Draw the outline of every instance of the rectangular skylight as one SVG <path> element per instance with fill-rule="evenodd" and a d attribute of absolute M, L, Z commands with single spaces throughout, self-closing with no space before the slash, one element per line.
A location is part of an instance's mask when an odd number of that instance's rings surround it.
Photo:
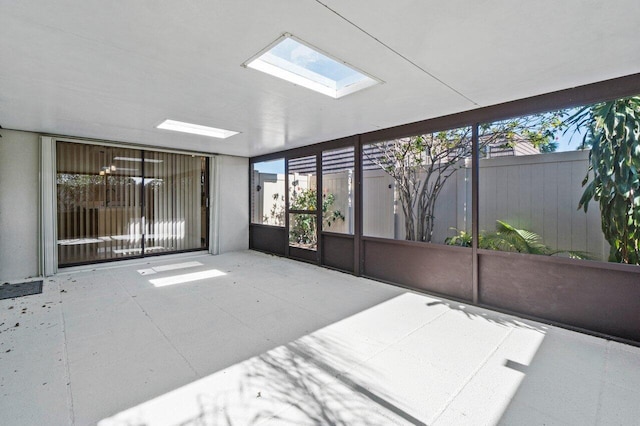
<path fill-rule="evenodd" d="M 336 99 L 382 82 L 359 71 L 343 62 L 332 58 L 289 34 L 285 34 L 274 43 L 243 64 L 243 66 L 255 69 L 326 95 Z"/>
<path fill-rule="evenodd" d="M 238 134 L 239 132 L 216 128 L 195 124 L 173 120 L 166 120 L 156 127 L 162 129 L 195 134 L 218 138 L 225 139 L 231 136 Z"/>

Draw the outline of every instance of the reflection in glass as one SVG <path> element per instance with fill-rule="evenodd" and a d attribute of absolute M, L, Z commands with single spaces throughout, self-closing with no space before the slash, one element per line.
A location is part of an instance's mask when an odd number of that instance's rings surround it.
<path fill-rule="evenodd" d="M 128 256 L 141 253 L 142 241 L 141 198 L 140 190 L 142 171 L 140 152 L 129 149 L 58 142 L 56 155 L 57 167 L 57 211 L 58 263 L 62 265 Z M 120 157 L 126 157 L 133 160 L 125 163 L 116 159 Z"/>
<path fill-rule="evenodd" d="M 251 208 L 252 206 L 251 219 L 252 223 L 271 225 L 284 227 L 285 223 L 285 170 L 284 158 L 270 161 L 257 163 L 253 164 L 251 179 Z"/>
<path fill-rule="evenodd" d="M 144 173 L 145 217 L 146 221 L 145 230 L 145 253 L 166 252 L 200 248 L 206 247 L 205 233 L 206 223 L 202 221 L 203 206 L 202 201 L 202 183 L 204 179 L 204 158 L 195 156 L 156 152 L 145 152 L 144 161 Z"/>
<path fill-rule="evenodd" d="M 126 257 L 133 257 L 155 252 L 167 252 L 203 248 L 207 247 L 207 158 L 197 156 L 148 152 L 123 148 L 74 143 L 58 142 L 56 155 L 57 167 L 57 212 L 58 262 L 60 266 Z"/>

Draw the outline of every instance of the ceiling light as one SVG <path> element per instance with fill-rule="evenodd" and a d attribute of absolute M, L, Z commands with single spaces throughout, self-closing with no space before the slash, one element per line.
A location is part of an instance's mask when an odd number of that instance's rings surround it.
<path fill-rule="evenodd" d="M 114 161 L 116 160 L 120 161 L 137 162 L 142 162 L 142 158 L 126 157 L 114 157 Z M 162 160 L 145 158 L 144 162 L 155 163 L 161 163 L 164 161 Z"/>
<path fill-rule="evenodd" d="M 239 133 L 239 132 L 216 128 L 195 124 L 172 120 L 166 120 L 156 127 L 162 129 L 207 136 L 224 139 Z"/>
<path fill-rule="evenodd" d="M 381 81 L 356 69 L 342 61 L 335 59 L 289 34 L 284 34 L 281 38 L 241 65 L 255 69 L 337 99 L 344 96 L 374 85 L 382 82 Z"/>

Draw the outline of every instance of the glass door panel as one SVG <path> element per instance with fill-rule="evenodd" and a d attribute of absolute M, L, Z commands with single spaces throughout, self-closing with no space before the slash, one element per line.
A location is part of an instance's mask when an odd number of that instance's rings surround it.
<path fill-rule="evenodd" d="M 288 159 L 287 165 L 288 173 L 288 234 L 289 256 L 296 257 L 313 261 L 317 259 L 318 240 L 317 217 L 317 169 L 316 165 L 317 156 L 311 156 Z"/>
<path fill-rule="evenodd" d="M 203 157 L 158 152 L 144 152 L 145 173 L 144 184 L 145 208 L 145 227 L 144 250 L 145 254 L 179 251 L 197 249 L 206 247 L 206 223 L 203 218 L 206 207 L 206 196 L 203 197 L 204 186 L 203 181 Z"/>
<path fill-rule="evenodd" d="M 315 213 L 311 214 L 299 213 L 293 213 L 289 215 L 289 246 L 301 249 L 316 251 L 317 249 L 317 218 Z"/>
<path fill-rule="evenodd" d="M 56 156 L 57 166 L 57 199 L 58 263 L 62 266 L 141 255 L 142 238 L 141 213 L 141 195 L 142 169 L 140 152 L 131 149 L 58 142 Z"/>
<path fill-rule="evenodd" d="M 163 153 L 77 143 L 58 142 L 56 150 L 57 172 L 57 208 L 58 266 L 67 266 L 132 257 L 139 257 L 154 253 L 204 249 L 208 247 L 209 196 L 208 191 L 208 159 L 200 156 Z"/>

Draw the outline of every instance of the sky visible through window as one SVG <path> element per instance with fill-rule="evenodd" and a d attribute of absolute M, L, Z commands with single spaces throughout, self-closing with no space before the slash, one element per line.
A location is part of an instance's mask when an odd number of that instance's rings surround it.
<path fill-rule="evenodd" d="M 558 131 L 555 136 L 555 141 L 558 145 L 556 152 L 574 151 L 578 149 L 582 142 L 584 134 L 579 131 L 573 132 L 573 130 L 568 131 L 570 132 L 565 133 Z"/>
<path fill-rule="evenodd" d="M 284 174 L 284 159 L 274 160 L 265 162 L 255 163 L 253 169 L 261 173 L 265 173 Z"/>
<path fill-rule="evenodd" d="M 338 82 L 348 78 L 359 77 L 359 73 L 332 59 L 302 44 L 291 38 L 287 38 L 270 50 L 271 54 L 301 67 Z"/>

